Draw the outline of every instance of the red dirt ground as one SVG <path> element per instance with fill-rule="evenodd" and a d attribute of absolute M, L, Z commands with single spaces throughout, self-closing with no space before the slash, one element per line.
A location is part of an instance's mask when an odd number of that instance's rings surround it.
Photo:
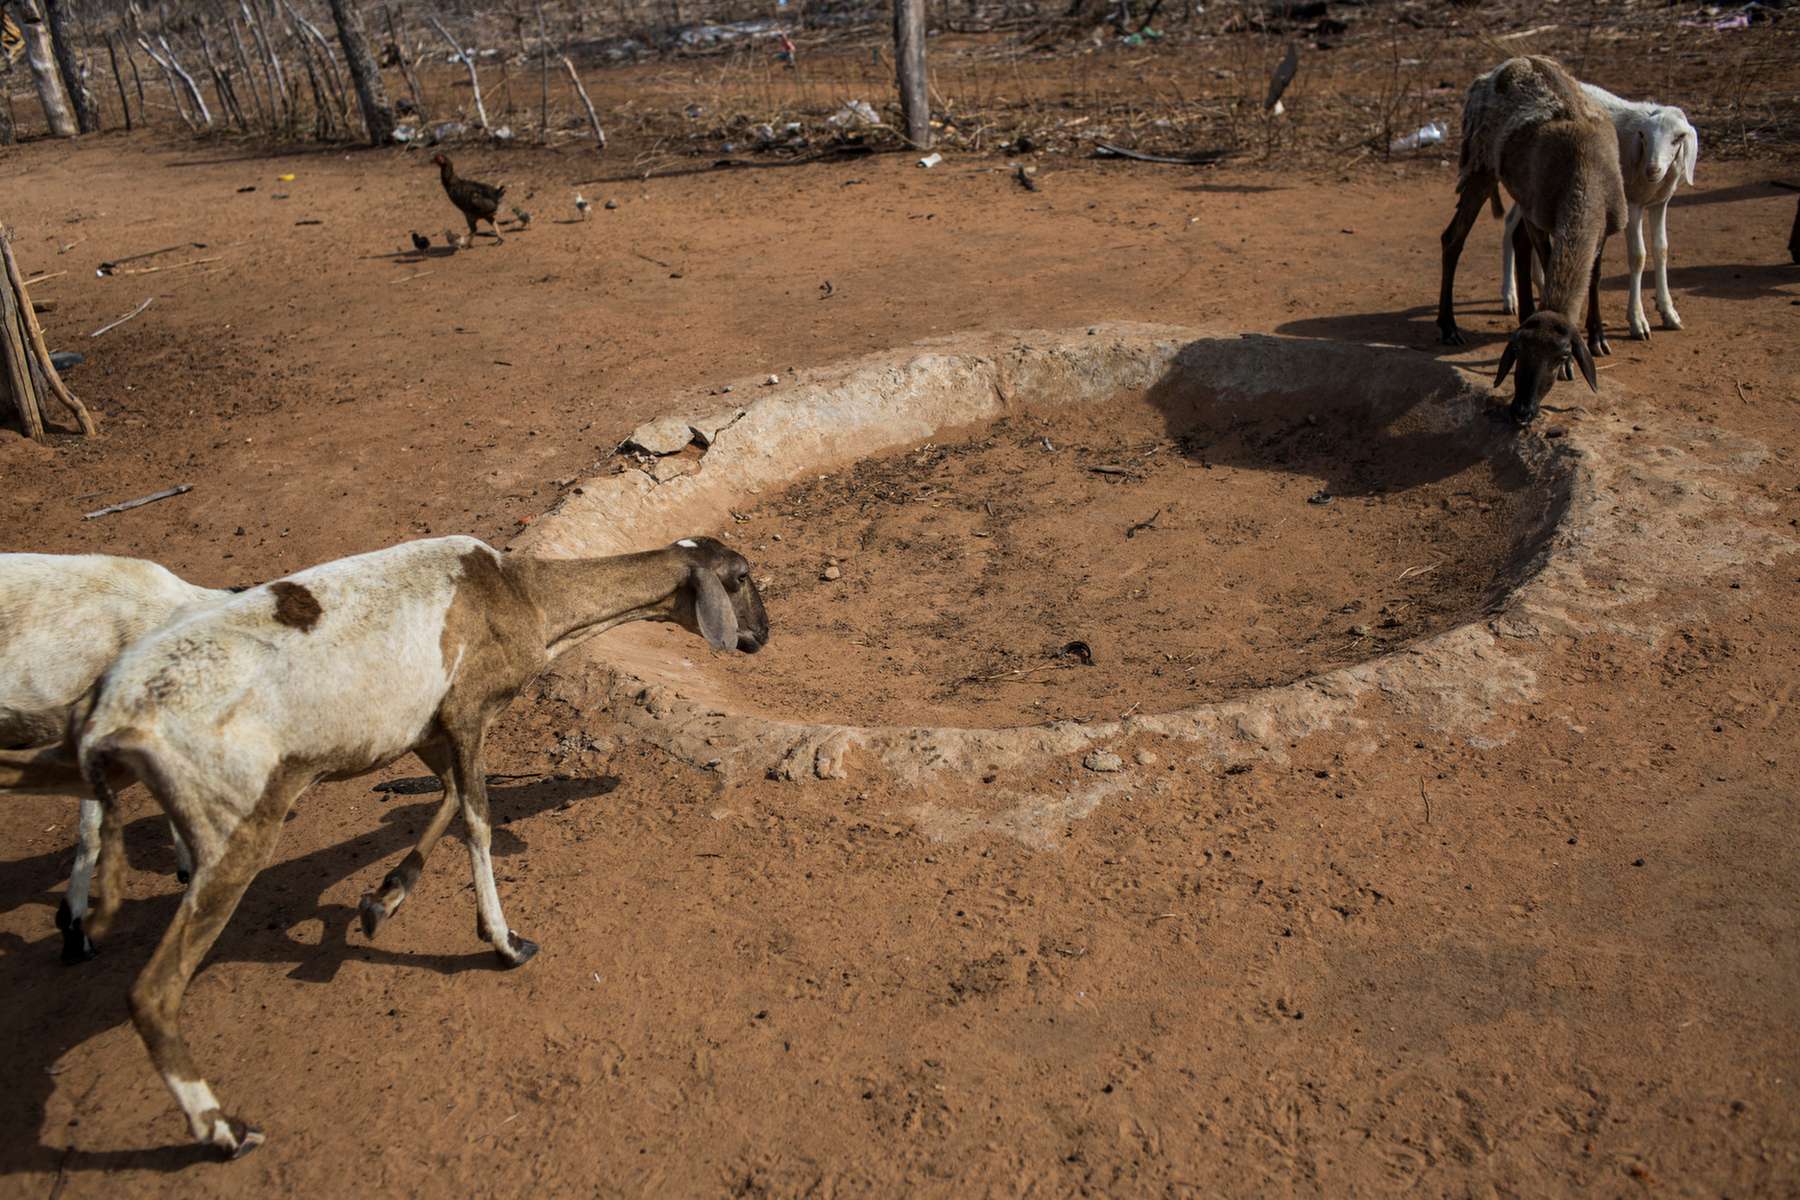
<path fill-rule="evenodd" d="M 188 995 L 185 1029 L 225 1104 L 267 1128 L 268 1145 L 231 1167 L 201 1162 L 124 1015 L 123 992 L 177 899 L 166 834 L 134 791 L 129 898 L 103 956 L 77 971 L 58 966 L 51 914 L 70 861 L 75 807 L 54 797 L 6 801 L 0 915 L 0 1193 L 19 1196 L 545 1194 L 943 1195 L 1793 1194 L 1800 1175 L 1800 822 L 1795 822 L 1800 562 L 1675 582 L 1656 633 L 1567 640 L 1502 746 L 1396 726 L 1379 756 L 1322 735 L 1242 772 L 1169 744 L 1139 788 L 1075 823 L 1053 853 L 993 835 L 934 844 L 905 814 L 924 798 L 980 808 L 980 785 L 903 788 L 884 780 L 733 784 L 607 737 L 605 716 L 521 701 L 492 744 L 501 886 L 511 921 L 545 948 L 523 971 L 497 972 L 473 935 L 465 857 L 447 847 L 375 946 L 351 930 L 356 899 L 394 865 L 431 801 L 364 780 L 313 789 Z M 102 437 L 37 446 L 0 432 L 2 548 L 141 554 L 205 583 L 244 583 L 424 533 L 468 532 L 503 542 L 643 419 L 734 377 L 781 374 L 951 331 L 1132 319 L 1409 345 L 1435 356 L 1430 316 L 1452 173 L 1438 162 L 1362 168 L 1353 178 L 1058 162 L 1029 194 L 987 158 L 918 171 L 908 158 L 587 186 L 620 206 L 577 224 L 565 199 L 594 166 L 576 154 L 464 152 L 466 174 L 504 173 L 537 221 L 502 245 L 411 261 L 407 230 L 440 231 L 453 215 L 420 154 L 336 151 L 273 156 L 104 135 L 73 146 L 31 144 L 0 157 L 5 214 L 26 272 L 69 271 L 38 286 L 52 342 L 90 355 L 69 379 L 103 420 Z M 1616 345 L 1606 373 L 1706 448 L 1713 433 L 1761 444 L 1745 521 L 1792 535 L 1800 514 L 1800 270 L 1785 263 L 1794 196 L 1766 187 L 1771 168 L 1709 161 L 1670 217 L 1683 331 Z M 1489 370 L 1508 324 L 1495 303 L 1497 224 L 1482 224 L 1460 277 L 1470 362 Z M 95 263 L 183 240 L 216 264 L 96 279 Z M 191 494 L 97 522 L 81 512 L 177 483 Z M 1624 322 L 1616 241 L 1606 294 L 1608 324 Z M 99 340 L 84 335 L 154 295 L 149 311 Z M 1073 765 L 1004 786 L 1069 786 Z"/>

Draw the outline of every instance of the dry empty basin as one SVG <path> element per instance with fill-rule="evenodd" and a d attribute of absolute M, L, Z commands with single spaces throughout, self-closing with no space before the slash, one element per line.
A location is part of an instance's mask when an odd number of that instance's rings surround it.
<path fill-rule="evenodd" d="M 707 532 L 742 550 L 764 582 L 774 638 L 759 656 L 715 655 L 680 630 L 638 625 L 607 635 L 558 670 L 589 708 L 600 702 L 692 760 L 803 776 L 839 774 L 859 746 L 902 766 L 991 768 L 994 757 L 1076 749 L 1133 721 L 1175 717 L 1164 733 L 1313 679 L 1420 644 L 1498 613 L 1541 564 L 1569 502 L 1581 455 L 1507 424 L 1488 391 L 1452 367 L 1409 350 L 1111 325 L 1065 333 L 967 336 L 848 366 L 737 408 L 689 420 L 696 439 L 674 455 L 625 454 L 618 473 L 587 481 L 520 544 L 547 555 L 608 554 Z"/>

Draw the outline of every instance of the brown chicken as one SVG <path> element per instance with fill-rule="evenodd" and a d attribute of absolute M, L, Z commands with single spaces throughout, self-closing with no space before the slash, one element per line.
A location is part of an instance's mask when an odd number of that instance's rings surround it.
<path fill-rule="evenodd" d="M 440 152 L 431 161 L 440 168 L 442 184 L 448 197 L 466 218 L 471 238 L 476 234 L 478 220 L 489 222 L 491 235 L 500 243 L 504 240 L 499 234 L 494 220 L 505 185 L 495 186 L 460 177 L 456 174 L 452 162 Z"/>

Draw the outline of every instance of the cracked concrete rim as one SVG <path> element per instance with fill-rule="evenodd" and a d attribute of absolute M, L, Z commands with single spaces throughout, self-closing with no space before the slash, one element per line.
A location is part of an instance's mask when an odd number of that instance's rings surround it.
<path fill-rule="evenodd" d="M 752 772 L 790 779 L 843 778 L 857 764 L 880 765 L 902 779 L 1019 769 L 1141 735 L 1173 739 L 1222 762 L 1285 758 L 1289 746 L 1314 732 L 1360 730 L 1394 717 L 1491 746 L 1512 737 L 1511 706 L 1530 703 L 1550 640 L 1598 628 L 1629 629 L 1651 636 L 1676 614 L 1651 612 L 1668 583 L 1793 551 L 1794 545 L 1733 518 L 1742 499 L 1731 480 L 1761 462 L 1762 449 L 1747 442 L 1717 448 L 1717 434 L 1621 425 L 1614 412 L 1623 390 L 1607 381 L 1591 412 L 1577 403 L 1550 429 L 1495 436 L 1492 395 L 1483 380 L 1414 350 L 1200 329 L 1109 323 L 1071 331 L 964 334 L 827 368 L 724 412 L 713 402 L 670 413 L 700 432 L 707 451 L 681 473 L 630 466 L 584 481 L 515 543 L 515 551 L 550 557 L 605 555 L 652 547 L 721 525 L 727 511 L 803 475 L 929 440 L 936 431 L 999 418 L 1029 395 L 1033 411 L 1093 403 L 1197 373 L 1223 404 L 1250 405 L 1319 386 L 1352 391 L 1379 421 L 1405 415 L 1430 429 L 1486 439 L 1530 472 L 1541 506 L 1494 614 L 1375 658 L 1291 683 L 1184 710 L 1101 721 L 988 729 L 805 724 L 724 710 L 709 684 L 703 662 L 650 651 L 627 627 L 576 649 L 554 664 L 545 689 L 588 715 L 600 713 L 684 760 L 734 776 Z M 746 380 L 731 390 L 750 393 L 760 380 Z"/>

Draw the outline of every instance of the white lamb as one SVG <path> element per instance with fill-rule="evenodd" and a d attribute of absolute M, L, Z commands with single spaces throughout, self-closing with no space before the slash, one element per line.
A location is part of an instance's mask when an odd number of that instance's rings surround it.
<path fill-rule="evenodd" d="M 1628 304 L 1628 324 L 1633 338 L 1647 341 L 1651 332 L 1642 302 L 1641 281 L 1645 263 L 1644 224 L 1649 211 L 1655 266 L 1656 303 L 1665 328 L 1676 330 L 1683 328 L 1668 286 L 1667 207 L 1681 181 L 1693 186 L 1699 147 L 1698 135 L 1681 108 L 1626 100 L 1592 84 L 1580 84 L 1587 96 L 1611 118 L 1618 136 L 1621 166 L 1628 207 L 1626 234 L 1631 279 Z M 1516 204 L 1508 211 L 1502 245 L 1502 306 L 1507 314 L 1517 312 L 1512 233 L 1521 216 Z M 1534 276 L 1542 267 L 1533 261 Z"/>

